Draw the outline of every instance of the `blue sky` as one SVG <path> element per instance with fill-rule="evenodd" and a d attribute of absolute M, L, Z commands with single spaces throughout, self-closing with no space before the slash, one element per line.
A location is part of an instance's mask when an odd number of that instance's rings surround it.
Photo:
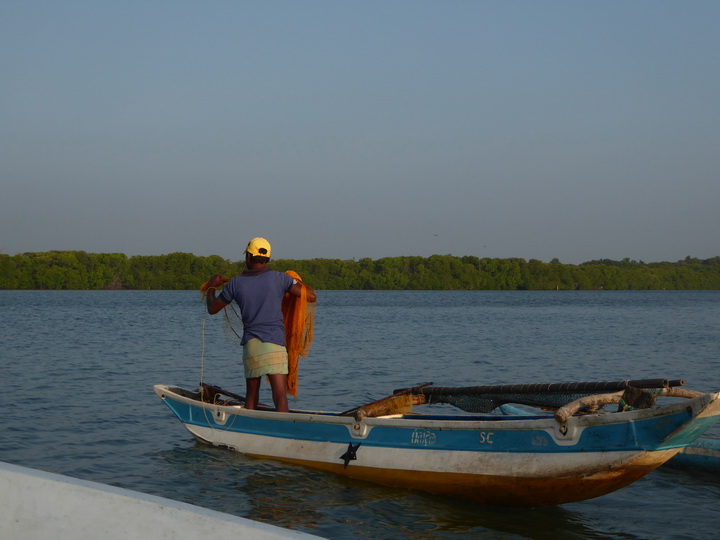
<path fill-rule="evenodd" d="M 575 264 L 599 258 L 659 261 L 720 256 L 720 31 L 720 2 L 712 1 L 340 1 L 66 1 L 3 2 L 0 18 L 0 253 L 72 250 L 149 255 L 180 251 L 239 260 L 249 237 L 266 236 L 276 258 L 353 258 L 443 254 L 552 260 Z"/>

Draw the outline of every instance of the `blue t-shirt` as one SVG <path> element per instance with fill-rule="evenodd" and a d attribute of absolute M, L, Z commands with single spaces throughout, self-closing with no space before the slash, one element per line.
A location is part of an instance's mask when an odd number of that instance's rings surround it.
<path fill-rule="evenodd" d="M 287 274 L 271 270 L 267 270 L 257 273 L 245 274 L 233 278 L 226 283 L 219 296 L 224 301 L 228 303 L 234 300 L 239 306 L 244 329 L 241 344 L 245 343 L 255 337 L 264 342 L 285 345 L 285 332 L 282 311 L 282 301 L 285 293 L 289 291 L 296 281 Z"/>

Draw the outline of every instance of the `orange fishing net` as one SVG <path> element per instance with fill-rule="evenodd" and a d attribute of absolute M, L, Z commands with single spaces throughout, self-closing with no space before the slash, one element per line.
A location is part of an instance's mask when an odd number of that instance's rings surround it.
<path fill-rule="evenodd" d="M 288 353 L 288 378 L 287 391 L 293 396 L 297 395 L 299 356 L 308 356 L 313 336 L 315 302 L 307 302 L 307 291 L 299 275 L 293 271 L 286 271 L 286 273 L 301 283 L 302 287 L 300 298 L 286 293 L 282 303 L 282 309 L 284 321 L 286 340 L 286 346 Z"/>

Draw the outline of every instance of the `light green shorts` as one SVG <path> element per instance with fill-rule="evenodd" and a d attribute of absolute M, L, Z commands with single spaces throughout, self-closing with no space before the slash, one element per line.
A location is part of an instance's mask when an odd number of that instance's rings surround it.
<path fill-rule="evenodd" d="M 288 359 L 286 347 L 276 344 L 263 342 L 257 338 L 252 338 L 243 346 L 243 356 L 244 372 L 245 378 L 255 378 L 273 374 L 288 374 Z"/>

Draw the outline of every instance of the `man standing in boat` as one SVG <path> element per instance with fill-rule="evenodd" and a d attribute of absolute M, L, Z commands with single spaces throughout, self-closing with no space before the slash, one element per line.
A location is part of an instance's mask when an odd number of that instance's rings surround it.
<path fill-rule="evenodd" d="M 247 268 L 241 275 L 228 280 L 216 273 L 207 283 L 207 309 L 209 314 L 216 314 L 234 300 L 239 307 L 244 329 L 242 338 L 244 372 L 247 387 L 246 408 L 256 410 L 259 400 L 259 392 L 262 376 L 268 376 L 276 411 L 288 412 L 287 388 L 288 380 L 288 358 L 282 308 L 282 302 L 286 293 L 299 298 L 304 294 L 308 302 L 316 302 L 316 294 L 310 287 L 285 273 L 274 271 L 267 267 L 271 253 L 270 243 L 265 238 L 254 238 L 249 242 L 245 251 L 245 260 Z M 216 296 L 215 291 L 225 283 L 221 292 Z"/>

